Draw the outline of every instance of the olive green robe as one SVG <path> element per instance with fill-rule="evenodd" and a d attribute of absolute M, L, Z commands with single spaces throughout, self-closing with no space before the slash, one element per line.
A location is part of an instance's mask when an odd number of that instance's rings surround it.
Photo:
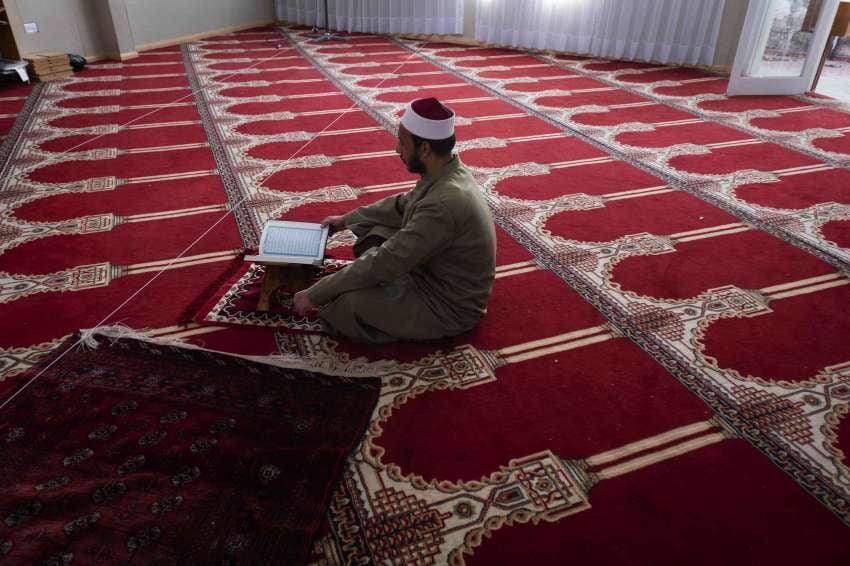
<path fill-rule="evenodd" d="M 313 305 L 320 306 L 319 315 L 330 331 L 364 342 L 381 343 L 399 340 L 426 340 L 459 334 L 475 326 L 485 314 L 494 279 L 496 240 L 492 216 L 485 200 L 470 173 L 456 156 L 442 168 L 423 177 L 411 191 L 383 199 L 373 204 L 356 209 L 344 217 L 346 226 L 354 232 L 360 242 L 374 234 L 387 239 L 381 246 L 371 248 L 346 268 L 321 280 L 306 291 Z"/>

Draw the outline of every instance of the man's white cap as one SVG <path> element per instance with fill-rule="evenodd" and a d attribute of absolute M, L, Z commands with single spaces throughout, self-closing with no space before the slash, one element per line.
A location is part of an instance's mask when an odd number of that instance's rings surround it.
<path fill-rule="evenodd" d="M 425 98 L 412 101 L 407 107 L 401 119 L 401 123 L 410 133 L 427 140 L 441 140 L 451 137 L 454 133 L 454 123 L 455 113 L 435 98 Z"/>

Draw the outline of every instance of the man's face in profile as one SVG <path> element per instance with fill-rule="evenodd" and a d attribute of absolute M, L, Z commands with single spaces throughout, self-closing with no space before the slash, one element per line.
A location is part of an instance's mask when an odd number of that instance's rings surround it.
<path fill-rule="evenodd" d="M 398 141 L 396 149 L 397 153 L 409 172 L 422 175 L 426 172 L 426 168 L 420 157 L 411 135 L 401 123 L 398 130 Z"/>

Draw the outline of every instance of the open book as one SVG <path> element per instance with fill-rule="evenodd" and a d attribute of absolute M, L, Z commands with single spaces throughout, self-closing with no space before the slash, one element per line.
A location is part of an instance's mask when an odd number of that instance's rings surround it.
<path fill-rule="evenodd" d="M 261 236 L 258 255 L 245 255 L 245 261 L 268 265 L 299 264 L 309 264 L 318 266 L 322 264 L 328 235 L 328 227 L 322 227 L 317 223 L 273 220 L 266 223 Z"/>

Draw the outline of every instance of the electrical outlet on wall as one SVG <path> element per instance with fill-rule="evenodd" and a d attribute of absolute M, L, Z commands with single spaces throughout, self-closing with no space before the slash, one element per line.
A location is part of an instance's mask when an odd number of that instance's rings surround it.
<path fill-rule="evenodd" d="M 38 28 L 37 23 L 34 22 L 24 23 L 25 32 L 29 34 L 38 33 Z"/>

